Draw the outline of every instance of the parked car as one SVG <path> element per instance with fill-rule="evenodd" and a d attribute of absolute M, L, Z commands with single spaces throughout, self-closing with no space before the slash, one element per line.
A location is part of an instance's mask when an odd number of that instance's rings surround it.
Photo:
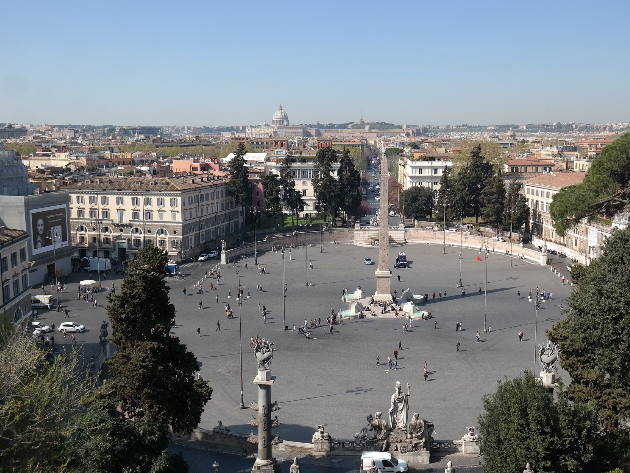
<path fill-rule="evenodd" d="M 361 457 L 360 472 L 376 471 L 382 473 L 389 473 L 408 472 L 408 466 L 406 462 L 401 460 L 398 460 L 388 452 L 363 452 Z"/>
<path fill-rule="evenodd" d="M 394 211 L 392 209 L 390 212 L 389 210 L 389 215 L 390 217 L 394 217 L 396 215 Z"/>
<path fill-rule="evenodd" d="M 364 264 L 367 265 L 373 265 L 374 263 L 374 262 L 371 258 L 367 257 L 365 257 L 364 260 Z"/>
<path fill-rule="evenodd" d="M 66 333 L 77 333 L 84 332 L 85 330 L 85 326 L 80 324 L 77 324 L 73 322 L 64 322 L 59 325 L 58 330 L 59 332 Z"/>
<path fill-rule="evenodd" d="M 34 336 L 38 336 L 52 331 L 52 328 L 48 325 L 43 325 L 41 322 L 35 321 L 30 324 L 32 325 L 34 329 L 32 333 Z"/>
<path fill-rule="evenodd" d="M 209 258 L 217 258 L 219 255 L 219 251 L 217 250 L 213 250 L 209 252 L 208 255 Z"/>
<path fill-rule="evenodd" d="M 199 261 L 206 261 L 211 257 L 207 254 L 203 253 L 199 255 L 198 260 Z"/>

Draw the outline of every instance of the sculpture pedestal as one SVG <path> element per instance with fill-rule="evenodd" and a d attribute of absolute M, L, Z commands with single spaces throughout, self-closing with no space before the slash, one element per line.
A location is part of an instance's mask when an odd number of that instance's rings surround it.
<path fill-rule="evenodd" d="M 550 389 L 555 387 L 555 374 L 552 372 L 548 372 L 544 370 L 540 372 L 540 379 L 542 383 L 542 385 L 546 388 L 550 388 Z"/>
<path fill-rule="evenodd" d="M 329 456 L 331 453 L 331 439 L 312 439 L 313 447 L 313 454 L 319 456 Z"/>
<path fill-rule="evenodd" d="M 253 472 L 266 473 L 279 473 L 280 469 L 274 458 L 270 459 L 271 460 L 266 460 L 256 459 L 251 471 Z"/>
<path fill-rule="evenodd" d="M 456 442 L 459 450 L 459 453 L 467 455 L 480 455 L 480 450 L 479 443 L 476 441 L 465 440 L 461 440 Z"/>
<path fill-rule="evenodd" d="M 375 301 L 380 302 L 384 302 L 391 303 L 393 300 L 391 293 L 391 270 L 382 270 L 378 269 L 375 271 L 376 281 L 376 291 L 373 297 Z"/>
<path fill-rule="evenodd" d="M 430 451 L 425 449 L 417 451 L 406 453 L 402 453 L 398 452 L 394 453 L 395 457 L 399 460 L 402 460 L 406 462 L 410 468 L 414 468 L 429 464 L 430 462 Z"/>

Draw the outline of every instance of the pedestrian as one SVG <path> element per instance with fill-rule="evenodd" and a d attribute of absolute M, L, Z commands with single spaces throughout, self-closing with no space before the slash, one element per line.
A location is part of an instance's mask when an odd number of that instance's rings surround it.
<path fill-rule="evenodd" d="M 197 333 L 199 337 L 200 335 L 200 328 L 197 328 Z"/>
<path fill-rule="evenodd" d="M 217 326 L 215 331 L 219 331 L 219 332 L 221 331 L 221 327 L 220 320 L 217 320 Z"/>
<path fill-rule="evenodd" d="M 380 357 L 377 353 L 376 360 L 377 367 L 378 366 L 380 366 Z"/>
<path fill-rule="evenodd" d="M 333 324 L 330 324 L 329 331 L 330 334 L 333 334 Z"/>
<path fill-rule="evenodd" d="M 476 342 L 479 343 L 480 341 L 480 334 L 478 330 L 476 332 Z"/>
<path fill-rule="evenodd" d="M 398 361 L 396 360 L 394 360 L 393 364 L 394 362 L 394 365 L 393 367 L 396 371 L 398 368 Z"/>
<path fill-rule="evenodd" d="M 438 326 L 438 322 L 436 321 L 434 321 L 434 330 L 437 330 Z"/>
<path fill-rule="evenodd" d="M 245 265 L 245 269 L 248 269 L 248 264 L 246 261 Z"/>
<path fill-rule="evenodd" d="M 203 307 L 203 301 L 200 300 L 198 306 L 198 307 L 200 311 Z"/>
<path fill-rule="evenodd" d="M 73 334 L 72 333 L 71 339 L 74 344 L 76 344 L 76 336 Z"/>
<path fill-rule="evenodd" d="M 228 299 L 231 299 L 231 290 L 229 290 L 228 293 Z"/>
<path fill-rule="evenodd" d="M 55 325 L 53 322 L 51 326 L 52 331 L 53 333 L 55 329 Z"/>
<path fill-rule="evenodd" d="M 398 350 L 395 349 L 393 352 L 394 357 L 397 361 L 398 357 Z"/>
<path fill-rule="evenodd" d="M 400 339 L 399 341 L 398 348 L 401 352 L 403 350 L 402 343 Z"/>
<path fill-rule="evenodd" d="M 435 290 L 432 295 L 432 299 L 435 300 L 436 296 Z"/>
<path fill-rule="evenodd" d="M 187 289 L 185 288 L 183 288 L 183 291 L 182 291 L 185 296 L 187 293 Z"/>
<path fill-rule="evenodd" d="M 429 373 L 427 367 L 425 366 L 423 370 L 423 374 L 424 380 L 426 383 L 429 375 Z"/>
<path fill-rule="evenodd" d="M 521 342 L 523 341 L 524 333 L 523 331 L 519 331 L 518 334 L 518 338 L 520 343 Z"/>
<path fill-rule="evenodd" d="M 219 298 L 218 293 L 215 297 L 216 302 L 218 305 L 219 301 Z"/>
<path fill-rule="evenodd" d="M 391 357 L 388 356 L 387 361 L 388 359 L 388 369 L 392 370 L 392 361 Z"/>
<path fill-rule="evenodd" d="M 459 322 L 456 322 L 456 331 L 460 331 L 458 330 L 460 329 Z"/>
<path fill-rule="evenodd" d="M 66 307 L 66 309 L 64 309 L 64 318 L 68 318 L 69 314 L 69 311 Z"/>
<path fill-rule="evenodd" d="M 519 289 L 517 292 L 517 295 L 520 299 L 521 294 Z"/>
<path fill-rule="evenodd" d="M 321 326 L 321 317 L 318 317 L 318 326 Z"/>
<path fill-rule="evenodd" d="M 400 276 L 400 275 L 397 275 L 397 279 L 399 283 L 401 279 Z"/>
<path fill-rule="evenodd" d="M 447 290 L 445 290 L 444 293 L 444 297 L 447 297 Z"/>
<path fill-rule="evenodd" d="M 440 292 L 438 292 L 438 299 L 441 299 L 442 297 L 442 293 Z"/>
<path fill-rule="evenodd" d="M 460 347 L 461 345 L 460 341 L 457 341 L 456 346 L 456 351 L 458 352 L 460 351 Z"/>

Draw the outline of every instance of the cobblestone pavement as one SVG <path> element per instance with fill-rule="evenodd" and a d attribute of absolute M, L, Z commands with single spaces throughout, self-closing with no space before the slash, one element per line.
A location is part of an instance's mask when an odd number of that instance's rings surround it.
<path fill-rule="evenodd" d="M 309 442 L 315 426 L 323 422 L 334 437 L 349 438 L 362 427 L 367 414 L 387 410 L 395 380 L 411 384 L 410 410 L 435 423 L 435 439 L 456 439 L 465 433 L 466 425 L 474 425 L 481 409 L 483 395 L 495 391 L 497 380 L 533 368 L 535 310 L 527 298 L 528 291 L 538 285 L 554 295 L 552 300 L 543 304 L 539 314 L 538 343 L 544 342 L 544 331 L 561 316 L 560 305 L 570 290 L 547 268 L 518 260 L 511 264 L 507 256 L 491 253 L 488 262 L 487 320 L 493 331 L 483 334 L 484 295 L 477 292 L 483 285 L 485 263 L 474 260 L 480 253 L 464 249 L 462 263 L 466 297 L 455 287 L 459 278 L 459 248 L 448 248 L 444 256 L 441 247 L 416 244 L 400 248 L 412 263 L 409 269 L 393 270 L 392 287 L 399 293 L 408 287 L 415 293 L 437 294 L 426 306 L 435 315 L 433 320 L 415 322 L 410 332 L 402 332 L 402 320 L 369 318 L 343 322 L 329 335 L 327 326 L 313 330 L 314 339 L 308 340 L 292 331 L 282 331 L 282 260 L 279 253 L 266 253 L 258 258 L 269 274 L 258 274 L 251 257 L 221 269 L 220 290 L 211 292 L 207 280 L 203 295 L 193 294 L 192 286 L 216 261 L 184 265 L 185 280 L 170 280 L 171 298 L 177 309 L 177 326 L 174 331 L 202 362 L 201 373 L 215 389 L 202 417 L 201 427 L 212 428 L 219 420 L 235 431 L 250 433 L 251 410 L 238 410 L 240 386 L 239 365 L 239 310 L 235 301 L 239 275 L 246 294 L 252 295 L 242 306 L 243 375 L 245 405 L 256 399 L 255 386 L 251 383 L 257 366 L 247 340 L 257 334 L 275 340 L 277 348 L 271 371 L 278 377 L 272 391 L 273 399 L 279 402 L 280 437 Z M 294 248 L 286 262 L 287 299 L 286 318 L 288 327 L 303 325 L 305 319 L 320 318 L 324 321 L 331 308 L 341 309 L 341 289 L 361 286 L 367 294 L 374 291 L 374 266 L 363 265 L 363 257 L 377 258 L 377 248 L 359 248 L 348 245 L 327 245 L 322 255 L 317 246 L 307 248 L 313 270 L 305 270 L 305 248 Z M 76 299 L 77 281 L 88 276 L 75 274 L 60 300 L 70 311 L 70 320 L 86 324 L 90 331 L 75 337 L 88 353 L 98 352 L 99 322 L 105 318 L 105 294 L 98 295 L 99 308 Z M 398 370 L 388 370 L 384 363 L 401 341 L 403 347 L 398 360 Z M 65 318 L 62 312 L 42 313 L 42 320 L 58 324 Z M 271 312 L 266 325 L 259 315 L 258 304 L 264 304 Z M 116 275 L 104 280 L 104 287 L 121 287 Z M 225 319 L 224 303 L 230 303 L 237 318 Z M 425 360 L 432 375 L 424 382 L 422 370 Z M 68 344 L 72 342 L 55 333 L 57 343 Z M 525 330 L 524 342 L 519 343 L 516 332 Z M 463 331 L 455 332 L 456 321 L 463 322 Z M 474 340 L 477 329 L 481 334 L 481 342 Z M 391 250 L 392 265 L 398 250 Z M 456 342 L 461 341 L 461 350 L 456 352 Z M 262 285 L 262 292 L 256 290 L 257 283 Z M 221 332 L 215 331 L 220 320 Z M 375 364 L 378 355 L 382 365 Z"/>

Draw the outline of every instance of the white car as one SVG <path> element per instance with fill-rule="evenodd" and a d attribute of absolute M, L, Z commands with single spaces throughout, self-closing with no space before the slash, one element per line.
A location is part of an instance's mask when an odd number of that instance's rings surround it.
<path fill-rule="evenodd" d="M 208 255 L 209 258 L 217 258 L 219 255 L 219 251 L 217 250 L 213 250 L 209 252 Z M 265 242 L 267 238 L 268 237 L 265 237 Z"/>
<path fill-rule="evenodd" d="M 52 331 L 52 328 L 48 325 L 43 325 L 39 322 L 35 321 L 30 324 L 34 327 L 34 329 L 32 333 L 34 336 L 38 336 Z"/>
<path fill-rule="evenodd" d="M 396 215 L 394 211 L 393 210 L 389 212 L 389 216 L 392 217 L 394 217 Z"/>
<path fill-rule="evenodd" d="M 372 259 L 368 257 L 365 257 L 364 260 L 364 264 L 367 265 L 373 265 L 374 263 Z"/>
<path fill-rule="evenodd" d="M 77 333 L 84 332 L 85 330 L 85 326 L 80 324 L 77 324 L 73 322 L 64 322 L 59 325 L 58 330 L 59 332 L 66 333 Z"/>
<path fill-rule="evenodd" d="M 204 254 L 200 254 L 198 258 L 198 261 L 206 261 L 211 257 L 207 254 L 203 253 Z"/>
<path fill-rule="evenodd" d="M 361 473 L 365 472 L 374 471 L 381 473 L 389 473 L 408 472 L 408 466 L 406 462 L 402 460 L 398 460 L 388 452 L 363 452 L 361 457 L 360 470 Z"/>

